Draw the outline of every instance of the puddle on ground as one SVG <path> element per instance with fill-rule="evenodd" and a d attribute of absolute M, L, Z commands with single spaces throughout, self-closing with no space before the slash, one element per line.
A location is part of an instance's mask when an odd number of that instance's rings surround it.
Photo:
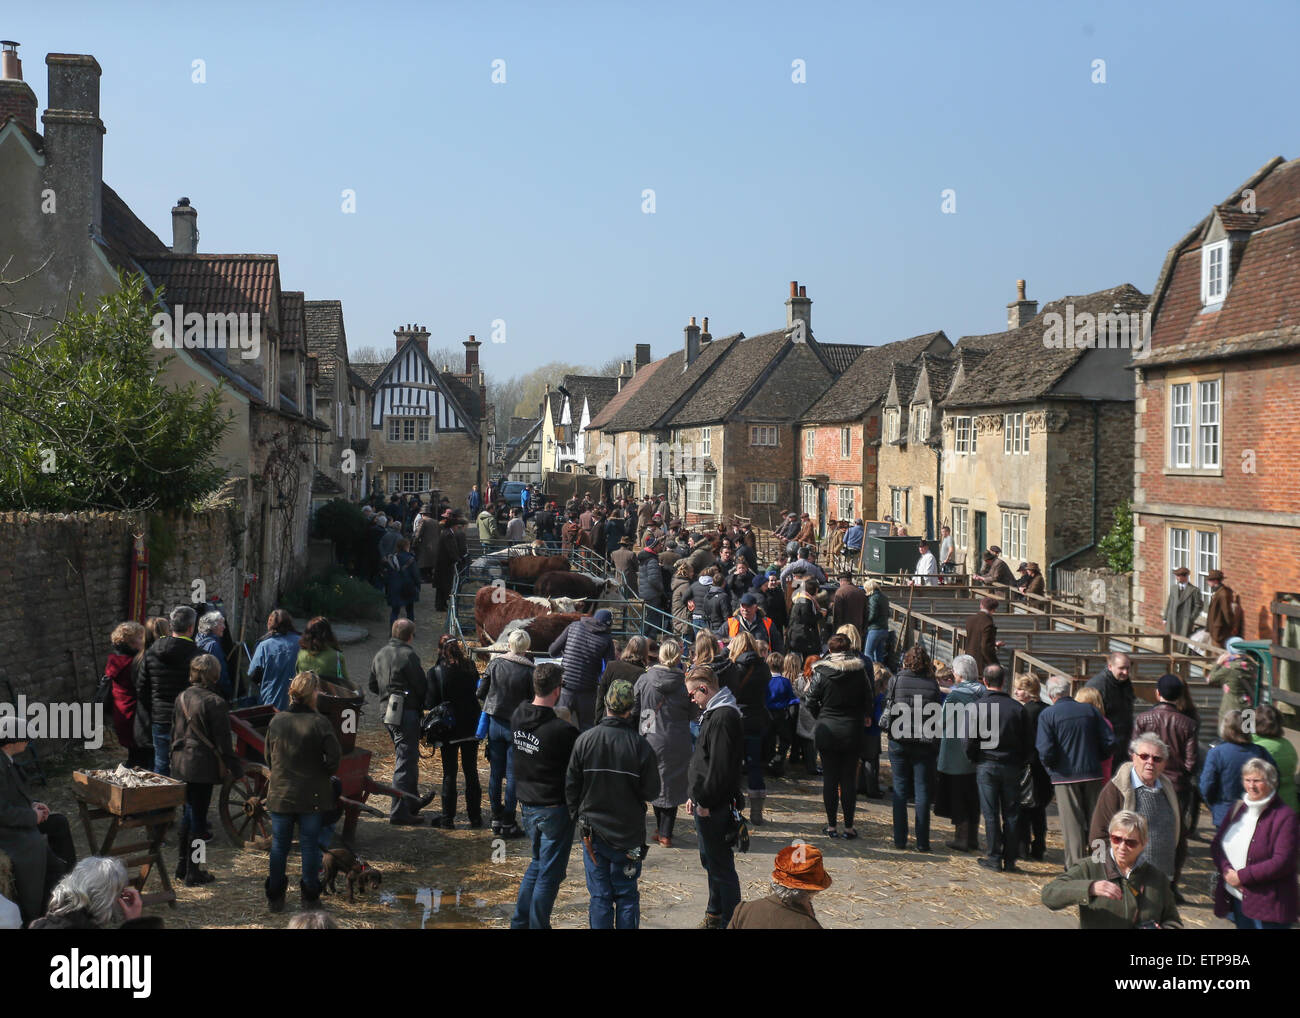
<path fill-rule="evenodd" d="M 486 900 L 460 888 L 446 889 L 423 887 L 412 893 L 381 892 L 379 903 L 397 912 L 409 913 L 411 928 L 468 928 L 479 929 L 488 928 L 481 911 L 488 905 Z"/>

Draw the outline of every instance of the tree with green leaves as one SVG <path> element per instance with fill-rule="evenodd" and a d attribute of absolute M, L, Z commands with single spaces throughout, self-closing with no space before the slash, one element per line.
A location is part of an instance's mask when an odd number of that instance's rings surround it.
<path fill-rule="evenodd" d="M 1098 543 L 1098 548 L 1106 560 L 1108 566 L 1115 574 L 1132 572 L 1134 553 L 1133 508 L 1131 501 L 1127 500 L 1114 508 L 1112 527 Z"/>
<path fill-rule="evenodd" d="M 71 312 L 44 337 L 6 336 L 0 360 L 0 509 L 59 511 L 98 509 L 133 511 L 185 509 L 217 487 L 225 475 L 214 456 L 232 418 L 221 406 L 220 387 L 200 389 L 196 382 L 182 387 L 163 381 L 164 369 L 175 355 L 159 356 L 152 342 L 152 315 L 162 310 L 156 298 L 146 293 L 142 277 L 122 275 L 119 289 L 100 298 L 79 298 Z"/>

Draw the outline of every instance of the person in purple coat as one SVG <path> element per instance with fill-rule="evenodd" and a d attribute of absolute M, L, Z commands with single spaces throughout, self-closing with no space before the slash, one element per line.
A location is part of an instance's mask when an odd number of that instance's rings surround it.
<path fill-rule="evenodd" d="M 1277 795 L 1278 773 L 1275 765 L 1256 757 L 1242 764 L 1241 775 L 1244 797 L 1231 806 L 1210 848 L 1220 877 L 1215 890 L 1215 916 L 1232 918 L 1238 929 L 1288 929 L 1296 922 L 1298 909 L 1297 860 L 1299 818 Z"/>

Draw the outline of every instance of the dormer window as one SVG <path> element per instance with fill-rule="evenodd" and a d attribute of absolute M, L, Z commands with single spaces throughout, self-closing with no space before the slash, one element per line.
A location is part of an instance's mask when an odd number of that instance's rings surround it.
<path fill-rule="evenodd" d="M 1224 299 L 1228 285 L 1228 240 L 1223 240 L 1202 247 L 1201 296 L 1203 306 L 1219 305 Z"/>

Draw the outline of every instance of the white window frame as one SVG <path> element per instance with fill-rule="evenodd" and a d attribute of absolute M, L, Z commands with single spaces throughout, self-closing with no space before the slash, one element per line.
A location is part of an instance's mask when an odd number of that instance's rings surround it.
<path fill-rule="evenodd" d="M 1027 415 L 1023 412 L 1004 414 L 1004 455 L 1023 455 L 1029 453 L 1029 438 L 1027 422 Z"/>
<path fill-rule="evenodd" d="M 777 447 L 779 434 L 777 425 L 750 425 L 750 445 L 757 447 Z"/>
<path fill-rule="evenodd" d="M 801 486 L 801 512 L 807 513 L 810 518 L 815 519 L 817 515 L 817 489 L 813 484 L 803 483 Z"/>
<path fill-rule="evenodd" d="M 418 418 L 417 439 L 420 442 L 430 442 L 431 422 L 429 418 Z"/>
<path fill-rule="evenodd" d="M 1228 241 L 1225 239 L 1214 243 L 1205 245 L 1201 248 L 1201 300 L 1203 306 L 1211 306 L 1223 303 L 1229 284 L 1229 258 Z"/>
<path fill-rule="evenodd" d="M 1218 530 L 1194 530 L 1195 539 L 1192 572 L 1206 602 L 1213 594 L 1208 585 L 1207 575 L 1210 570 L 1221 568 L 1221 536 Z"/>
<path fill-rule="evenodd" d="M 754 504 L 776 504 L 778 487 L 775 482 L 750 482 L 750 502 Z"/>
<path fill-rule="evenodd" d="M 387 473 L 387 489 L 389 494 L 399 494 L 401 481 L 400 474 L 396 471 Z"/>
<path fill-rule="evenodd" d="M 711 457 L 711 427 L 702 427 L 700 433 L 700 450 L 703 457 Z"/>
<path fill-rule="evenodd" d="M 401 442 L 401 418 L 391 415 L 388 419 L 387 438 L 389 442 Z"/>
<path fill-rule="evenodd" d="M 1223 376 L 1185 377 L 1169 382 L 1166 389 L 1168 438 L 1167 449 L 1167 470 L 1178 472 L 1199 472 L 1222 474 L 1223 463 Z"/>
<path fill-rule="evenodd" d="M 969 546 L 969 510 L 967 506 L 952 505 L 952 533 L 954 549 L 967 550 Z"/>
<path fill-rule="evenodd" d="M 895 525 L 901 524 L 905 526 L 910 525 L 910 492 L 902 488 L 891 488 L 891 514 Z"/>
<path fill-rule="evenodd" d="M 851 487 L 839 487 L 837 494 L 837 506 L 839 519 L 847 519 L 851 521 L 857 518 L 856 497 L 856 489 Z"/>
<path fill-rule="evenodd" d="M 911 408 L 911 424 L 912 440 L 916 442 L 924 442 L 928 436 L 929 426 L 928 407 L 920 404 Z"/>
<path fill-rule="evenodd" d="M 840 458 L 844 460 L 850 459 L 852 454 L 852 431 L 850 427 L 840 427 Z"/>
<path fill-rule="evenodd" d="M 402 418 L 401 432 L 402 436 L 401 441 L 407 443 L 415 441 L 417 432 L 416 423 L 416 419 L 412 417 Z"/>
<path fill-rule="evenodd" d="M 1007 559 L 1011 561 L 1025 561 L 1028 557 L 1028 513 L 1004 510 L 1001 514 L 1001 531 L 1002 535 L 1001 546 Z"/>
<path fill-rule="evenodd" d="M 815 429 L 810 428 L 805 432 L 804 441 L 804 455 L 806 459 L 813 459 L 815 455 L 815 446 L 816 442 Z"/>
<path fill-rule="evenodd" d="M 970 416 L 959 416 L 954 419 L 954 451 L 956 455 L 975 455 L 975 441 L 974 418 Z"/>
<path fill-rule="evenodd" d="M 706 475 L 696 475 L 687 479 L 686 507 L 688 512 L 703 513 L 715 513 L 715 500 L 714 477 Z"/>

